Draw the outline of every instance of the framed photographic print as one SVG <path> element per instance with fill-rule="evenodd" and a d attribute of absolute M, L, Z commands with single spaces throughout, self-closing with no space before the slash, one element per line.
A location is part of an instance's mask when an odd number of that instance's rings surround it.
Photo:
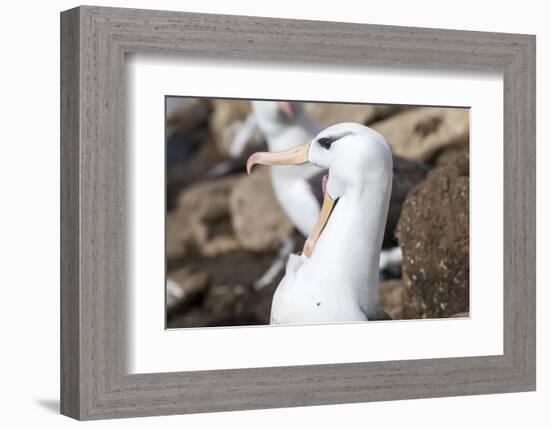
<path fill-rule="evenodd" d="M 79 419 L 98 419 L 535 390 L 535 36 L 94 7 L 84 6 L 61 13 L 61 162 L 62 166 L 61 413 Z"/>

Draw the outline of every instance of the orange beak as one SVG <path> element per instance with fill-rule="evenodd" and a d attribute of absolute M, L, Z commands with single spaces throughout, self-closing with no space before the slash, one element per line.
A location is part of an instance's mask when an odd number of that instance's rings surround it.
<path fill-rule="evenodd" d="M 278 152 L 258 152 L 251 155 L 248 160 L 246 165 L 247 173 L 250 174 L 252 168 L 255 164 L 270 165 L 296 165 L 303 164 L 308 162 L 308 153 L 310 142 L 304 144 L 291 148 L 291 149 Z"/>
<path fill-rule="evenodd" d="M 313 229 L 307 239 L 304 245 L 303 251 L 303 255 L 309 258 L 312 254 L 315 248 L 317 241 L 325 227 L 336 204 L 336 200 L 333 200 L 327 192 L 325 192 L 323 203 L 319 216 L 315 225 Z"/>

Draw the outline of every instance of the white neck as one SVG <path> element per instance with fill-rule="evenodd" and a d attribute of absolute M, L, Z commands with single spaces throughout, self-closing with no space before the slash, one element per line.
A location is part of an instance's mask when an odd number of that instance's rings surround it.
<path fill-rule="evenodd" d="M 370 181 L 348 189 L 344 195 L 339 199 L 329 220 L 317 243 L 310 260 L 311 263 L 323 266 L 330 276 L 327 281 L 333 286 L 338 286 L 340 292 L 352 292 L 357 295 L 364 310 L 370 310 L 378 304 L 378 267 L 388 209 L 391 190 L 391 172 Z"/>

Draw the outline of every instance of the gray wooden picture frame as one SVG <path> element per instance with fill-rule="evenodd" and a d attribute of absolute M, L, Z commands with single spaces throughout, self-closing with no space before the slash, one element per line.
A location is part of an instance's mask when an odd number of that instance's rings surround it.
<path fill-rule="evenodd" d="M 477 32 L 172 12 L 92 7 L 81 6 L 61 13 L 61 413 L 79 419 L 94 419 L 329 404 L 535 390 L 535 36 Z M 504 73 L 504 260 L 503 355 L 436 359 L 128 375 L 125 369 L 126 327 L 125 320 L 126 240 L 125 90 L 124 75 L 125 54 L 134 52 L 234 59 L 256 59 L 310 64 L 375 65 L 456 70 L 484 70 Z"/>

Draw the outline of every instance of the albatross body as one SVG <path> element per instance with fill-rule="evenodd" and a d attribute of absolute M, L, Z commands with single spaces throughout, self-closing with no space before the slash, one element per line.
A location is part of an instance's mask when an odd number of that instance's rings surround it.
<path fill-rule="evenodd" d="M 289 324 L 380 320 L 390 318 L 379 305 L 378 290 L 378 268 L 392 185 L 392 156 L 389 146 L 381 135 L 368 127 L 354 123 L 342 123 L 323 130 L 308 143 L 279 153 L 257 153 L 251 156 L 247 166 L 249 170 L 254 164 L 283 165 L 309 163 L 329 171 L 323 185 L 324 199 L 320 214 L 306 242 L 302 255 L 290 255 L 286 268 L 286 272 L 275 293 L 272 305 L 271 324 Z"/>

